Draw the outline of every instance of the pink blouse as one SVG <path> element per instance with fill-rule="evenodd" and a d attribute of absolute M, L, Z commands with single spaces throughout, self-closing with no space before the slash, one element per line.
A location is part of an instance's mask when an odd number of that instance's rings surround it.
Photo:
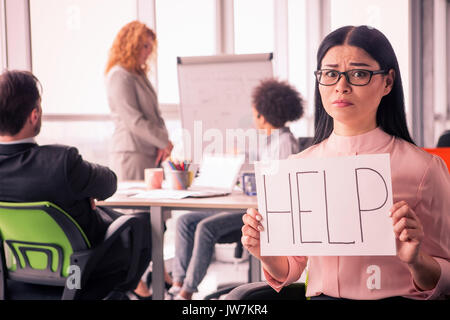
<path fill-rule="evenodd" d="M 313 256 L 309 257 L 293 256 L 288 257 L 289 271 L 286 281 L 282 283 L 272 278 L 268 272 L 263 270 L 268 283 L 278 292 L 283 287 L 299 279 L 309 259 L 307 289 L 306 296 L 326 295 L 351 299 L 379 299 L 395 296 L 402 296 L 414 299 L 436 299 L 450 294 L 450 177 L 448 169 L 442 159 L 423 150 L 401 139 L 389 135 L 379 128 L 357 136 L 338 136 L 333 132 L 330 137 L 319 144 L 311 147 L 298 154 L 291 156 L 293 158 L 316 158 L 365 154 L 390 153 L 393 197 L 394 203 L 403 200 L 413 209 L 421 221 L 425 235 L 421 246 L 422 250 L 431 256 L 439 263 L 441 270 L 440 279 L 433 290 L 421 291 L 416 287 L 406 264 L 394 256 Z M 376 285 L 373 281 L 374 276 L 378 277 Z"/>

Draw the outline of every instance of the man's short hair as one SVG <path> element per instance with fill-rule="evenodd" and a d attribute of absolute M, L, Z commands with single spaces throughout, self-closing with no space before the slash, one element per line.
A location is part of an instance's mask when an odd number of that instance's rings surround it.
<path fill-rule="evenodd" d="M 0 75 L 0 135 L 7 135 L 14 136 L 24 127 L 26 120 L 34 109 L 38 107 L 38 103 L 40 99 L 40 91 L 38 87 L 39 81 L 32 73 L 25 71 L 6 71 Z"/>

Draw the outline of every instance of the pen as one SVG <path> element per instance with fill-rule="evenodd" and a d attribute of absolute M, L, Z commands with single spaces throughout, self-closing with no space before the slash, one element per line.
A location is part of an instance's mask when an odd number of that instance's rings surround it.
<path fill-rule="evenodd" d="M 177 170 L 173 162 L 169 160 L 168 162 L 170 167 L 174 170 Z"/>

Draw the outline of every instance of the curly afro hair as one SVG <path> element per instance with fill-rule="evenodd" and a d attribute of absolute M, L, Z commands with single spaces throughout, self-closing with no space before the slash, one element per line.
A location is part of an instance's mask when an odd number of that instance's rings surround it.
<path fill-rule="evenodd" d="M 286 82 L 273 79 L 262 80 L 259 86 L 255 88 L 252 94 L 252 103 L 258 113 L 264 116 L 267 122 L 268 122 L 276 128 L 281 128 L 289 121 L 294 121 L 298 119 L 302 116 L 304 111 L 303 104 L 304 102 L 299 92 L 292 86 Z"/>

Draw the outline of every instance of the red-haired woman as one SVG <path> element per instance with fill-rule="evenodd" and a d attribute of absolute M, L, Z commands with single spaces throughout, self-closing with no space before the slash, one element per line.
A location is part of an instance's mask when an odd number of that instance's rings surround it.
<path fill-rule="evenodd" d="M 106 76 L 106 83 L 107 97 L 115 127 L 112 140 L 111 153 L 111 166 L 118 176 L 119 180 L 143 180 L 145 168 L 157 167 L 159 163 L 170 155 L 173 146 L 169 139 L 167 130 L 159 109 L 157 95 L 147 76 L 151 59 L 155 57 L 157 41 L 155 32 L 139 21 L 133 21 L 124 26 L 117 34 L 111 47 L 105 72 Z"/>

